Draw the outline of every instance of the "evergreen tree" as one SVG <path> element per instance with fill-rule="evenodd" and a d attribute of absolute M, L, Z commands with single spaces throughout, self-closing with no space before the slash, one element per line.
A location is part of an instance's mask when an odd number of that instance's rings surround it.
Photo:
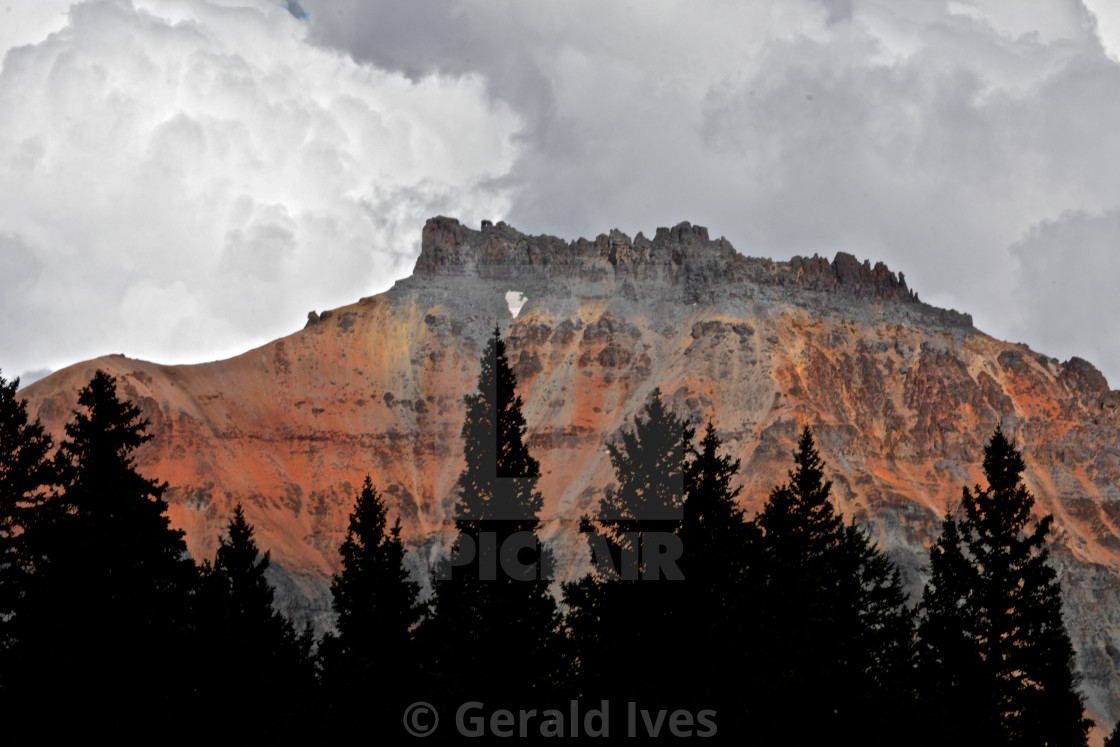
<path fill-rule="evenodd" d="M 34 567 L 20 612 L 13 619 L 18 645 L 13 651 L 10 673 L 24 699 L 17 698 L 17 707 L 29 714 L 57 708 L 69 713 L 68 721 L 50 723 L 54 729 L 85 728 L 119 717 L 122 706 L 129 709 L 121 730 L 141 732 L 179 712 L 191 695 L 190 683 L 175 670 L 169 652 L 191 650 L 189 609 L 197 580 L 196 568 L 187 555 L 182 531 L 170 529 L 162 494 L 166 486 L 136 473 L 132 453 L 149 438 L 138 408 L 117 398 L 114 378 L 99 370 L 79 395 L 79 404 L 54 461 L 62 488 L 51 495 L 25 536 L 28 559 Z"/>
<path fill-rule="evenodd" d="M 699 449 L 686 470 L 686 497 L 679 534 L 682 540 L 683 552 L 681 564 L 686 582 L 699 593 L 718 596 L 720 608 L 731 608 L 731 596 L 738 596 L 736 588 L 745 583 L 749 568 L 746 557 L 748 551 L 758 539 L 757 527 L 747 522 L 737 500 L 742 488 L 730 486 L 740 469 L 741 461 L 720 453 L 722 443 L 710 421 Z"/>
<path fill-rule="evenodd" d="M 399 518 L 390 529 L 383 501 L 367 476 L 350 517 L 346 538 L 341 547 L 342 572 L 331 579 L 332 603 L 338 622 L 338 634 L 325 636 L 320 648 L 325 694 L 331 713 L 332 728 L 342 734 L 356 735 L 368 732 L 370 723 L 377 722 L 398 727 L 406 705 L 418 699 L 418 659 L 410 630 L 419 620 L 421 609 L 417 602 L 420 586 L 411 580 L 405 566 Z"/>
<path fill-rule="evenodd" d="M 893 742 L 909 709 L 911 615 L 906 609 L 898 572 L 872 544 L 866 534 L 853 524 L 846 526 L 830 501 L 832 483 L 824 478 L 824 465 L 807 426 L 802 432 L 788 483 L 774 488 L 755 522 L 762 533 L 754 593 L 760 634 L 752 640 L 756 665 L 748 675 L 748 701 L 755 708 L 753 732 L 763 744 L 815 743 L 840 736 L 867 744 Z"/>
<path fill-rule="evenodd" d="M 695 431 L 663 405 L 660 389 L 655 389 L 643 410 L 644 419 L 635 416 L 633 429 L 622 429 L 618 441 L 606 444 L 618 484 L 607 489 L 599 507 L 599 518 L 613 547 L 620 551 L 637 552 L 644 532 L 666 531 L 674 532 L 679 528 L 684 512 L 687 459 L 692 456 Z"/>
<path fill-rule="evenodd" d="M 47 487 L 53 483 L 54 476 L 49 456 L 53 441 L 44 431 L 39 421 L 29 422 L 25 400 L 17 398 L 19 378 L 7 383 L 0 375 L 0 693 L 4 687 L 3 653 L 12 645 L 10 619 L 17 609 L 27 574 L 30 570 L 24 546 L 24 534 L 45 497 Z"/>
<path fill-rule="evenodd" d="M 936 741 L 954 739 L 996 745 L 1085 745 L 1090 722 L 1085 718 L 1073 665 L 1073 650 L 1062 619 L 1060 589 L 1054 569 L 1049 565 L 1046 541 L 1054 518 L 1049 514 L 1034 522 L 1030 517 L 1034 500 L 1020 480 L 1025 462 L 998 427 L 984 451 L 983 467 L 988 487 L 964 488 L 959 506 L 945 516 L 941 537 L 930 550 L 931 578 L 923 594 L 919 632 L 923 698 L 930 705 L 937 730 L 929 736 Z"/>
<path fill-rule="evenodd" d="M 306 715 L 290 709 L 275 709 L 275 702 L 286 699 L 301 703 L 310 692 L 314 676 L 306 641 L 298 637 L 292 625 L 274 606 L 274 591 L 266 577 L 270 562 L 270 552 L 261 553 L 254 538 L 254 528 L 247 520 L 239 502 L 227 526 L 227 537 L 220 537 L 214 562 L 203 562 L 199 620 L 205 676 L 201 689 L 210 727 L 225 734 L 261 738 L 269 735 L 291 737 L 306 719 Z M 257 714 L 258 718 L 246 718 L 247 714 Z M 236 710 L 226 704 L 237 704 Z"/>
<path fill-rule="evenodd" d="M 680 702 L 696 713 L 703 709 L 716 709 L 720 734 L 747 738 L 741 688 L 727 685 L 739 681 L 754 667 L 749 642 L 758 639 L 757 617 L 751 587 L 757 574 L 760 533 L 756 525 L 748 522 L 736 500 L 741 489 L 731 487 L 740 467 L 740 461 L 720 452 L 722 445 L 710 421 L 696 453 L 686 470 L 686 498 L 678 534 L 681 540 L 683 581 L 660 585 L 673 597 L 672 614 L 673 649 L 684 653 L 669 660 L 675 663 L 673 681 L 681 696 Z"/>
<path fill-rule="evenodd" d="M 586 522 L 584 528 L 600 535 L 591 538 L 594 555 L 596 547 L 608 557 L 595 557 L 596 569 L 591 575 L 565 586 L 565 601 L 569 609 L 567 622 L 578 656 L 578 678 L 581 695 L 591 699 L 606 698 L 639 700 L 645 705 L 681 703 L 681 665 L 673 648 L 681 644 L 672 613 L 682 603 L 684 590 L 675 574 L 666 578 L 647 561 L 662 543 L 674 549 L 684 510 L 694 430 L 665 407 L 656 389 L 630 429 L 623 428 L 618 439 L 607 446 L 618 483 L 607 488 L 599 506 L 599 529 Z M 671 568 L 679 569 L 674 556 Z M 619 677 L 620 666 L 627 674 Z"/>
<path fill-rule="evenodd" d="M 560 635 L 560 617 L 546 577 L 552 565 L 551 553 L 536 536 L 543 499 L 536 487 L 541 471 L 525 445 L 526 424 L 521 411 L 523 406 L 499 330 L 495 329 L 481 358 L 478 390 L 465 397 L 466 413 L 462 431 L 466 463 L 457 483 L 456 525 L 459 532 L 452 557 L 471 558 L 469 563 L 443 567 L 437 572 L 430 614 L 419 631 L 428 652 L 427 673 L 436 690 L 455 703 L 465 698 L 509 706 L 553 698 L 564 673 L 563 639 Z M 499 559 L 499 552 L 508 539 L 528 539 L 515 557 L 530 572 L 523 577 Z"/>
<path fill-rule="evenodd" d="M 1102 747 L 1120 747 L 1120 725 L 1119 723 L 1105 740 Z"/>

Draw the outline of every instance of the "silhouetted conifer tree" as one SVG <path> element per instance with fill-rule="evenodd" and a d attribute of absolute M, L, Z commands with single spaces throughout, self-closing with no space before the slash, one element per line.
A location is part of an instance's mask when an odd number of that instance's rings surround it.
<path fill-rule="evenodd" d="M 746 644 L 753 647 L 756 666 L 747 671 L 746 703 L 754 712 L 751 734 L 763 744 L 812 744 L 838 739 L 866 744 L 894 744 L 910 703 L 907 693 L 911 669 L 911 622 L 897 571 L 854 524 L 846 526 L 830 501 L 831 481 L 824 480 L 824 466 L 807 427 L 802 432 L 788 483 L 775 488 L 755 521 L 762 532 L 758 585 L 753 587 L 760 633 Z"/>
<path fill-rule="evenodd" d="M 597 558 L 593 574 L 565 587 L 565 601 L 569 608 L 567 623 L 578 657 L 578 683 L 582 695 L 591 699 L 636 700 L 652 707 L 682 702 L 680 657 L 688 655 L 672 614 L 684 600 L 675 542 L 684 512 L 688 466 L 694 430 L 665 407 L 656 389 L 631 428 L 622 430 L 617 441 L 607 444 L 617 482 L 606 490 L 599 506 L 599 540 L 592 536 L 592 549 L 608 556 Z M 662 554 L 667 561 L 656 566 L 649 562 L 653 554 Z M 704 522 L 696 521 L 695 530 L 698 535 Z M 590 531 L 595 528 L 587 521 L 584 528 Z"/>
<path fill-rule="evenodd" d="M 757 527 L 747 522 L 737 500 L 742 488 L 731 488 L 740 468 L 741 461 L 720 453 L 722 443 L 710 422 L 694 458 L 686 467 L 686 499 L 683 506 L 682 522 L 678 533 L 682 540 L 683 554 L 680 563 L 689 593 L 720 609 L 730 610 L 741 602 L 739 589 L 746 583 L 750 566 L 749 557 L 760 537 Z"/>
<path fill-rule="evenodd" d="M 1085 718 L 1073 665 L 1073 650 L 1062 619 L 1060 589 L 1054 569 L 1049 565 L 1046 538 L 1052 527 L 1051 514 L 1032 522 L 1031 515 L 1034 499 L 1020 481 L 1025 462 L 998 427 L 984 450 L 983 467 L 989 487 L 964 488 L 960 504 L 945 516 L 941 536 L 930 550 L 931 576 L 920 606 L 919 649 L 923 701 L 931 708 L 929 743 L 968 743 L 998 745 L 1085 745 L 1090 722 Z"/>
<path fill-rule="evenodd" d="M 24 697 L 18 707 L 23 715 L 64 712 L 68 717 L 45 720 L 45 731 L 109 731 L 111 726 L 118 735 L 139 734 L 178 715 L 193 693 L 174 652 L 192 650 L 190 606 L 197 579 L 196 568 L 187 555 L 182 531 L 170 528 L 162 493 L 167 486 L 136 473 L 132 453 L 149 438 L 138 408 L 117 398 L 114 378 L 99 370 L 79 395 L 79 404 L 54 461 L 62 489 L 50 496 L 26 535 L 27 555 L 34 568 L 21 611 L 13 619 L 18 641 L 9 673 Z"/>
<path fill-rule="evenodd" d="M 330 729 L 342 735 L 367 734 L 376 723 L 379 734 L 399 730 L 406 705 L 419 699 L 419 658 L 412 639 L 412 628 L 419 620 L 421 609 L 418 603 L 419 585 L 411 580 L 405 566 L 399 519 L 389 528 L 383 501 L 367 475 L 350 517 L 346 538 L 341 547 L 342 571 L 331 580 L 332 602 L 338 621 L 338 635 L 326 635 L 319 648 L 325 697 L 328 704 Z"/>
<path fill-rule="evenodd" d="M 38 419 L 29 423 L 25 400 L 17 397 L 19 378 L 7 383 L 0 375 L 0 699 L 5 687 L 4 654 L 13 643 L 11 617 L 17 610 L 30 566 L 24 546 L 24 531 L 35 519 L 35 514 L 45 497 L 47 488 L 54 482 L 54 474 L 49 456 L 53 441 L 44 431 Z"/>
<path fill-rule="evenodd" d="M 675 664 L 673 680 L 681 696 L 678 707 L 689 707 L 694 714 L 705 708 L 717 710 L 719 731 L 728 736 L 748 737 L 743 719 L 742 688 L 736 685 L 755 664 L 750 658 L 750 642 L 758 639 L 758 629 L 751 587 L 757 572 L 760 532 L 753 523 L 748 523 L 736 499 L 742 489 L 731 486 L 740 468 L 740 461 L 720 452 L 722 445 L 710 421 L 694 458 L 686 468 L 686 498 L 678 535 L 681 540 L 683 581 L 663 584 L 659 590 L 667 592 L 672 600 L 672 630 L 676 640 L 668 651 L 681 651 L 683 655 L 670 657 Z"/>
<path fill-rule="evenodd" d="M 451 574 L 451 579 L 435 581 L 430 614 L 419 631 L 427 652 L 426 681 L 455 704 L 471 698 L 495 707 L 544 702 L 555 695 L 565 669 L 559 612 L 549 590 L 550 550 L 535 537 L 543 500 L 537 488 L 541 469 L 525 445 L 526 424 L 522 412 L 523 401 L 516 393 L 516 379 L 508 361 L 500 331 L 496 328 L 481 357 L 478 390 L 465 397 L 466 414 L 462 430 L 466 463 L 457 483 L 456 527 L 459 533 L 452 557 L 470 558 L 470 562 L 443 568 L 436 576 Z M 527 541 L 513 557 L 527 573 L 518 579 L 517 568 L 504 564 L 498 554 L 508 540 L 515 537 Z"/>
<path fill-rule="evenodd" d="M 308 723 L 309 715 L 304 709 L 315 680 L 306 639 L 298 637 L 290 621 L 274 608 L 274 591 L 265 574 L 270 564 L 270 552 L 261 553 L 254 538 L 254 530 L 245 517 L 241 504 L 237 504 L 227 526 L 227 536 L 221 537 L 213 563 L 203 562 L 199 612 L 205 680 L 201 686 L 202 709 L 197 718 L 219 733 L 256 738 L 275 737 L 290 738 Z"/>

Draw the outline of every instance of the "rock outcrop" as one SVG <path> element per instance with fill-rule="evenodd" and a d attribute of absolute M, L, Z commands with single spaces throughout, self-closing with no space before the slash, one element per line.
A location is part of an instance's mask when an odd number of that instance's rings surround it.
<path fill-rule="evenodd" d="M 421 254 L 416 263 L 414 278 L 465 277 L 533 283 L 577 280 L 590 285 L 609 281 L 611 285 L 639 282 L 670 286 L 678 297 L 710 295 L 722 289 L 749 286 L 831 292 L 850 298 L 900 301 L 942 326 L 972 327 L 971 316 L 921 304 L 900 273 L 898 277 L 882 263 L 861 263 L 851 254 L 838 252 L 832 262 L 816 255 L 810 258 L 796 256 L 788 263 L 740 255 L 725 238 L 710 239 L 706 228 L 685 222 L 671 228 L 658 228 L 652 241 L 640 233 L 633 240 L 616 229 L 593 240 L 581 239 L 569 242 L 550 236 L 526 236 L 500 221 L 496 226 L 485 220 L 480 231 L 473 230 L 448 217 L 430 218 L 424 229 Z"/>
<path fill-rule="evenodd" d="M 801 425 L 812 426 L 843 514 L 864 524 L 896 561 L 915 594 L 929 572 L 926 550 L 963 486 L 981 482 L 982 447 L 998 424 L 1023 451 L 1038 510 L 1056 515 L 1053 555 L 1063 583 L 1067 617 L 1092 714 L 1110 724 L 1120 715 L 1120 399 L 1091 364 L 1076 357 L 1065 363 L 982 334 L 967 315 L 921 304 L 901 275 L 843 253 L 781 262 L 742 256 L 725 240 L 687 222 L 632 239 L 617 231 L 575 242 L 522 234 L 502 222 L 469 229 L 450 218 L 428 220 L 414 274 L 384 294 L 311 316 L 305 329 L 229 360 L 193 366 L 165 366 L 113 356 L 74 365 L 24 389 L 32 409 L 59 438 L 81 388 L 96 368 L 108 369 L 150 420 L 153 437 L 138 456 L 142 471 L 169 481 L 173 523 L 186 530 L 192 555 L 210 558 L 235 501 L 241 501 L 263 547 L 271 548 L 282 599 L 299 615 L 329 625 L 328 582 L 356 492 L 368 472 L 402 520 L 416 566 L 424 567 L 449 515 L 461 462 L 462 399 L 475 387 L 480 351 L 495 324 L 502 327 L 520 383 L 531 448 L 541 462 L 545 523 L 566 573 L 578 573 L 587 562 L 574 527 L 613 477 L 603 443 L 627 424 L 657 386 L 678 413 L 699 425 L 711 419 L 729 450 L 742 459 L 743 503 L 752 515 L 788 469 Z M 507 291 L 523 292 L 528 299 L 514 320 L 505 302 Z"/>

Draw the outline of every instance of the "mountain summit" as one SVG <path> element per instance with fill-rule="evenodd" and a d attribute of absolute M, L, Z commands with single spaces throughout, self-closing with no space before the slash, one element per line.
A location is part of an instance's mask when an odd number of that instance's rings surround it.
<path fill-rule="evenodd" d="M 1076 357 L 1063 363 L 1019 345 L 994 339 L 973 328 L 971 316 L 922 304 L 901 274 L 844 253 L 781 262 L 742 256 L 726 241 L 686 222 L 632 239 L 618 231 L 575 241 L 523 234 L 501 222 L 470 229 L 452 218 L 429 219 L 414 273 L 384 293 L 335 310 L 311 313 L 303 330 L 226 361 L 170 367 L 112 355 L 72 366 L 22 390 L 30 409 L 57 438 L 92 372 L 104 368 L 150 421 L 153 438 L 138 454 L 141 472 L 170 482 L 165 496 L 195 558 L 211 558 L 235 505 L 240 502 L 262 548 L 271 548 L 277 595 L 296 615 L 329 625 L 328 575 L 337 570 L 348 514 L 367 472 L 402 525 L 418 565 L 427 564 L 436 533 L 447 530 L 462 458 L 463 397 L 477 385 L 479 355 L 495 325 L 501 326 L 525 404 L 529 449 L 541 466 L 542 517 L 563 571 L 574 575 L 587 566 L 582 542 L 575 531 L 580 514 L 591 511 L 613 476 L 605 445 L 659 387 L 673 411 L 697 425 L 711 420 L 727 448 L 741 460 L 742 503 L 751 516 L 786 474 L 802 426 L 812 427 L 841 514 L 866 526 L 897 563 L 914 594 L 929 574 L 928 552 L 946 508 L 959 500 L 962 487 L 981 483 L 983 448 L 997 426 L 1024 453 L 1026 485 L 1037 498 L 1036 511 L 1055 514 L 1053 558 L 1063 584 L 1067 620 L 1090 711 L 1111 725 L 1120 713 L 1120 405 L 1120 395 L 1091 364 Z M 515 317 L 506 298 L 510 292 L 525 299 Z"/>
<path fill-rule="evenodd" d="M 971 316 L 922 304 L 907 286 L 904 275 L 891 272 L 883 263 L 861 263 L 851 254 L 838 252 L 832 262 L 818 256 L 781 262 L 740 255 L 726 238 L 710 239 L 707 228 L 683 222 L 671 228 L 658 228 L 652 240 L 640 233 L 633 239 L 616 229 L 593 240 L 581 239 L 569 242 L 550 236 L 527 236 L 503 223 L 484 222 L 477 232 L 451 218 L 439 217 L 428 220 L 423 231 L 422 249 L 412 277 L 403 284 L 430 284 L 434 278 L 461 278 L 522 283 L 539 295 L 553 295 L 561 284 L 573 292 L 631 296 L 638 285 L 656 286 L 676 300 L 692 303 L 742 295 L 748 288 L 757 296 L 772 298 L 775 292 L 827 292 L 838 298 L 901 302 L 891 308 L 895 313 L 923 318 L 935 325 L 971 328 Z"/>

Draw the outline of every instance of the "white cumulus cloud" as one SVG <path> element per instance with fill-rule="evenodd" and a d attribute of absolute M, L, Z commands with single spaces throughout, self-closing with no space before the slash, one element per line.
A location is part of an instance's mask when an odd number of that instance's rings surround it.
<path fill-rule="evenodd" d="M 479 74 L 433 72 L 411 79 L 307 42 L 307 26 L 278 3 L 261 0 L 91 0 L 68 7 L 51 2 L 20 15 L 0 41 L 8 45 L 0 74 L 0 280 L 0 366 L 5 376 L 115 351 L 173 363 L 235 353 L 298 328 L 308 308 L 329 308 L 384 289 L 411 270 L 424 218 L 443 212 L 472 220 L 503 217 L 510 198 L 496 183 L 516 160 L 520 118 L 505 104 L 491 99 Z"/>

